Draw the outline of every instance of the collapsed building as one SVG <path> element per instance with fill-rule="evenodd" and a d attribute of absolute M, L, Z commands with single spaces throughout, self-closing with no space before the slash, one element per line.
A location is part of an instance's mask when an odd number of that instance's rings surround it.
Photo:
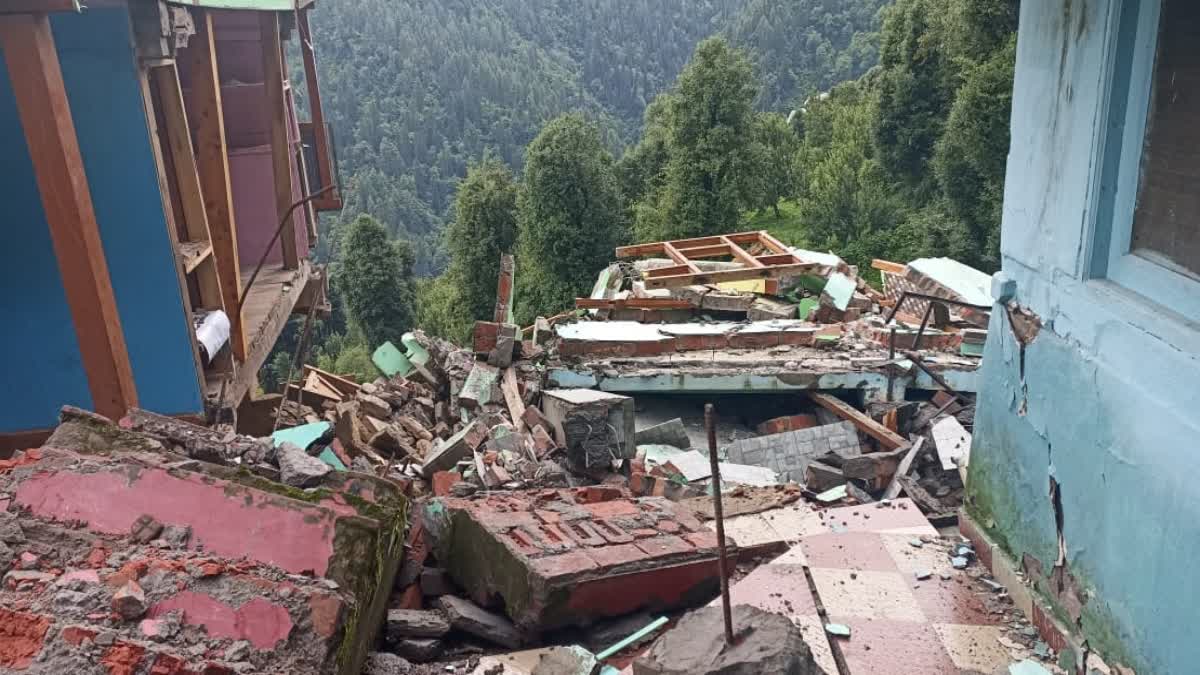
<path fill-rule="evenodd" d="M 5 667 L 31 672 L 213 673 L 228 672 L 405 673 L 424 664 L 469 672 L 663 672 L 671 649 L 644 651 L 673 615 L 712 603 L 726 578 L 735 604 L 789 617 L 779 644 L 806 645 L 794 654 L 813 672 L 883 672 L 858 643 L 889 638 L 864 620 L 896 620 L 934 641 L 920 654 L 936 671 L 1054 660 L 1067 645 L 1047 643 L 1028 622 L 1034 612 L 1003 592 L 972 543 L 939 534 L 957 521 L 969 459 L 979 351 L 989 310 L 978 298 L 987 276 L 949 260 L 875 261 L 885 284 L 877 291 L 836 255 L 788 248 L 761 232 L 623 248 L 575 309 L 522 328 L 512 323 L 513 260 L 503 259 L 494 317 L 478 323 L 466 348 L 415 331 L 374 351 L 380 378 L 362 383 L 308 365 L 283 394 L 241 406 L 237 429 L 210 428 L 136 409 L 115 420 L 67 406 L 52 437 L 0 466 L 5 523 L 4 634 L 15 647 L 0 654 Z M 883 576 L 907 605 L 862 612 Z M 720 413 L 711 431 L 718 456 L 710 454 L 702 407 L 711 401 Z M 740 563 L 738 577 L 722 577 L 722 555 Z M 713 493 L 725 504 L 719 539 Z M 767 619 L 739 608 L 737 616 L 756 625 Z"/>

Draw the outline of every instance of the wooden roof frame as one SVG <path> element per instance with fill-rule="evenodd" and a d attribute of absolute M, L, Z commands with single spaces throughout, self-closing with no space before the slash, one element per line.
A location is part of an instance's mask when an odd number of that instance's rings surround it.
<path fill-rule="evenodd" d="M 616 257 L 623 258 L 662 255 L 671 259 L 676 265 L 648 270 L 643 275 L 646 288 L 656 289 L 760 279 L 776 279 L 813 273 L 824 273 L 825 266 L 815 263 L 804 262 L 785 245 L 764 230 L 624 246 L 616 248 Z M 742 264 L 743 268 L 706 272 L 701 270 L 694 261 L 729 256 Z M 756 255 L 746 250 L 745 246 L 757 246 L 768 253 Z"/>

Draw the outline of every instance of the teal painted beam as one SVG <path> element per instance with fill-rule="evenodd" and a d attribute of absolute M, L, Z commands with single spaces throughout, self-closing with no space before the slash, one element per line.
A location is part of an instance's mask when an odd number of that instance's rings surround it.
<path fill-rule="evenodd" d="M 617 393 L 767 393 L 806 390 L 852 389 L 887 390 L 887 376 L 876 372 L 853 372 L 820 374 L 809 372 L 762 374 L 743 372 L 716 374 L 678 372 L 645 374 L 597 375 L 591 372 L 561 368 L 550 370 L 549 381 L 552 388 L 594 388 Z M 972 393 L 976 391 L 977 373 L 972 370 L 948 370 L 940 372 L 950 385 L 958 391 Z M 900 392 L 907 388 L 934 390 L 941 388 L 922 372 L 915 380 L 911 377 L 897 377 L 895 381 L 896 390 Z"/>

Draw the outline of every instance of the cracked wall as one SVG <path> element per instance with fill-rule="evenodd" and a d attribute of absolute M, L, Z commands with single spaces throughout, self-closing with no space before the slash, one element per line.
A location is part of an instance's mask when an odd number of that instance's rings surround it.
<path fill-rule="evenodd" d="M 1104 145 L 1099 142 L 1106 94 L 1102 67 L 1121 0 L 1060 0 L 1022 5 L 1002 238 L 1003 272 L 1016 282 L 1017 301 L 1040 317 L 1043 326 L 1034 339 L 1022 347 L 1005 312 L 993 312 L 983 365 L 968 490 L 968 509 L 1038 583 L 1062 620 L 1075 627 L 1104 658 L 1133 665 L 1140 675 L 1190 672 L 1200 659 L 1200 644 L 1190 637 L 1200 580 L 1190 567 L 1200 553 L 1200 490 L 1194 466 L 1200 429 L 1200 329 L 1162 307 L 1104 280 L 1086 280 Z"/>

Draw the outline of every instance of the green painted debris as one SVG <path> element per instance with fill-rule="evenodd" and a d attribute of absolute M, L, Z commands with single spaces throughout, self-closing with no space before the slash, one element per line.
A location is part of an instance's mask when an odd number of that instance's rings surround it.
<path fill-rule="evenodd" d="M 823 290 L 824 294 L 829 296 L 833 304 L 838 310 L 843 311 L 847 309 L 856 289 L 856 285 L 854 281 L 844 274 L 839 273 L 835 273 L 830 276 Z"/>
<path fill-rule="evenodd" d="M 844 637 L 849 638 L 851 635 L 851 630 L 849 626 L 843 624 L 827 623 L 825 625 L 825 629 L 828 634 L 839 637 Z"/>
<path fill-rule="evenodd" d="M 406 377 L 413 371 L 413 366 L 407 357 L 394 346 L 392 342 L 388 341 L 379 346 L 372 355 L 372 360 L 375 366 L 386 376 L 390 378 L 396 376 Z"/>
<path fill-rule="evenodd" d="M 841 485 L 820 493 L 816 495 L 816 499 L 824 503 L 831 503 L 840 501 L 847 496 L 847 489 L 846 485 Z"/>
<path fill-rule="evenodd" d="M 973 357 L 982 357 L 984 352 L 984 344 L 971 344 L 963 342 L 960 346 L 960 354 L 964 356 Z"/>
<path fill-rule="evenodd" d="M 396 376 L 407 378 L 413 371 L 424 367 L 431 360 L 428 352 L 416 339 L 412 332 L 404 334 L 401 338 L 401 344 L 406 349 L 403 353 L 390 341 L 384 343 L 377 348 L 372 356 L 373 363 L 384 375 L 390 378 Z"/>
<path fill-rule="evenodd" d="M 627 647 L 640 641 L 647 636 L 656 631 L 668 622 L 668 618 L 664 616 L 658 618 L 641 629 L 606 649 L 596 655 L 597 661 L 602 661 L 614 655 Z"/>
<path fill-rule="evenodd" d="M 1050 671 L 1038 663 L 1031 660 L 1027 659 L 1017 663 L 1011 664 L 1008 669 L 1009 675 L 1050 675 Z"/>
<path fill-rule="evenodd" d="M 802 275 L 794 278 L 795 282 L 800 286 L 811 293 L 816 294 L 821 293 L 827 283 L 825 277 L 814 275 Z"/>
<path fill-rule="evenodd" d="M 815 298 L 809 297 L 800 299 L 798 309 L 798 318 L 801 320 L 808 320 L 813 310 L 817 308 L 820 302 Z"/>
<path fill-rule="evenodd" d="M 825 344 L 833 344 L 841 340 L 841 335 L 825 334 L 816 334 L 815 339 L 818 343 Z"/>
<path fill-rule="evenodd" d="M 307 448 L 309 444 L 318 438 L 330 428 L 330 422 L 315 422 L 287 429 L 282 429 L 275 432 L 271 436 L 274 446 L 278 447 L 282 442 L 287 442 L 302 448 Z M 344 464 L 330 448 L 325 448 L 318 458 L 335 469 L 346 472 L 347 468 Z"/>

